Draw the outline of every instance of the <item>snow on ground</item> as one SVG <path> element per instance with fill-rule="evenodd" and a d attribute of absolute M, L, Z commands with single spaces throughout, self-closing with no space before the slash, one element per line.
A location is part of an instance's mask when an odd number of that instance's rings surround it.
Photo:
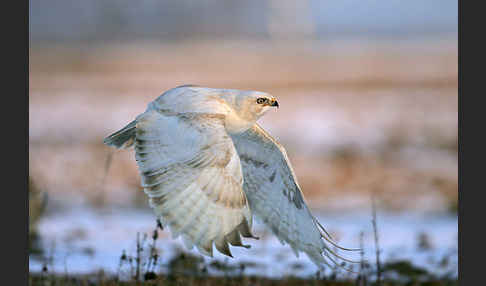
<path fill-rule="evenodd" d="M 46 257 L 53 257 L 48 265 L 51 271 L 62 273 L 88 273 L 101 269 L 110 273 L 117 273 L 121 254 L 124 249 L 128 255 L 135 255 L 137 232 L 150 236 L 155 228 L 155 218 L 150 210 L 113 208 L 97 209 L 86 207 L 78 207 L 46 215 L 40 223 L 39 230 Z M 382 261 L 400 260 L 404 259 L 438 274 L 443 274 L 447 271 L 457 273 L 457 216 L 420 213 L 385 213 L 378 211 L 377 218 Z M 317 268 L 303 253 L 298 259 L 287 245 L 283 245 L 258 222 L 254 226 L 254 232 L 261 240 L 246 239 L 244 243 L 251 244 L 251 249 L 232 247 L 233 259 L 216 252 L 214 258 L 204 257 L 195 250 L 187 251 L 180 239 L 173 239 L 167 230 L 159 231 L 159 238 L 157 242 L 162 265 L 167 265 L 168 261 L 181 250 L 203 258 L 207 265 L 216 260 L 237 266 L 241 263 L 254 263 L 254 267 L 247 267 L 244 273 L 276 277 L 288 275 L 307 276 L 316 274 Z M 336 213 L 325 213 L 314 211 L 320 221 L 343 246 L 353 248 L 360 247 L 360 232 L 363 232 L 364 257 L 373 265 L 375 260 L 375 252 L 373 232 L 370 212 L 340 214 Z M 32 255 L 29 260 L 30 271 L 41 271 L 43 264 L 43 259 Z M 431 248 L 424 250 L 419 248 L 419 236 L 425 233 Z M 438 266 L 440 260 L 449 255 L 451 260 L 449 266 L 443 269 Z M 348 258 L 360 260 L 359 252 L 343 253 Z"/>

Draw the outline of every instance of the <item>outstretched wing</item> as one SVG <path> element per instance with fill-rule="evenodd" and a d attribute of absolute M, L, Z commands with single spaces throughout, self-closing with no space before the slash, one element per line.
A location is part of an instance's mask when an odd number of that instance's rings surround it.
<path fill-rule="evenodd" d="M 327 233 L 310 211 L 306 203 L 285 151 L 283 147 L 264 130 L 256 124 L 252 128 L 238 135 L 231 135 L 240 158 L 244 177 L 244 190 L 248 199 L 252 213 L 266 224 L 279 239 L 282 243 L 286 242 L 291 246 L 297 256 L 300 251 L 305 252 L 314 263 L 320 267 L 324 264 L 330 265 L 325 258 L 336 264 L 336 257 L 343 259 L 330 249 L 331 244 L 338 247 L 331 239 Z"/>
<path fill-rule="evenodd" d="M 227 134 L 224 127 L 224 115 L 195 113 L 170 113 L 149 108 L 145 113 L 136 118 L 135 143 L 136 158 L 145 193 L 150 197 L 150 204 L 161 221 L 163 226 L 168 225 L 174 237 L 182 235 L 184 241 L 190 249 L 194 245 L 204 254 L 211 256 L 213 242 L 219 251 L 231 257 L 228 243 L 237 246 L 242 246 L 240 235 L 251 237 L 251 216 L 246 197 L 242 189 L 243 180 L 240 162 L 231 139 Z"/>

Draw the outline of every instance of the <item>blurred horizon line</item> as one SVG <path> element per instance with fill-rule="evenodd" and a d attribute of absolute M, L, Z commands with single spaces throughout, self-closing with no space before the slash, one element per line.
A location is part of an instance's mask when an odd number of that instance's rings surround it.
<path fill-rule="evenodd" d="M 457 1 L 447 0 L 409 1 L 405 2 L 397 0 L 382 1 L 360 0 L 325 1 L 311 0 L 296 1 L 280 0 L 257 0 L 220 2 L 212 0 L 200 1 L 185 0 L 175 1 L 161 1 L 149 0 L 141 2 L 134 2 L 126 0 L 101 0 L 67 1 L 53 0 L 35 1 L 29 0 L 29 39 L 31 43 L 50 42 L 96 42 L 150 39 L 170 42 L 188 38 L 199 39 L 238 39 L 303 40 L 307 39 L 322 40 L 349 38 L 361 38 L 417 39 L 436 38 L 458 34 L 458 9 Z"/>

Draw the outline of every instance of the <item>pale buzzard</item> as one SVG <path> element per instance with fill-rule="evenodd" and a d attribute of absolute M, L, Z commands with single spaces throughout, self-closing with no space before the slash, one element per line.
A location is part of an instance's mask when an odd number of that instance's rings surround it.
<path fill-rule="evenodd" d="M 306 203 L 284 148 L 255 122 L 266 112 L 279 104 L 275 97 L 263 92 L 228 89 L 217 89 L 186 85 L 168 90 L 148 105 L 147 110 L 122 129 L 104 139 L 104 144 L 118 148 L 127 148 L 134 146 L 136 159 L 142 180 L 142 185 L 152 207 L 163 226 L 168 226 L 175 237 L 181 235 L 186 245 L 191 249 L 194 244 L 201 253 L 212 256 L 213 244 L 221 253 L 232 256 L 228 245 L 250 247 L 242 243 L 241 237 L 255 238 L 251 231 L 253 214 L 266 224 L 282 243 L 288 243 L 297 256 L 303 250 L 318 267 L 328 263 L 327 259 L 336 265 L 336 257 L 344 259 L 331 250 L 331 245 L 343 249 L 335 244 L 310 211 Z"/>

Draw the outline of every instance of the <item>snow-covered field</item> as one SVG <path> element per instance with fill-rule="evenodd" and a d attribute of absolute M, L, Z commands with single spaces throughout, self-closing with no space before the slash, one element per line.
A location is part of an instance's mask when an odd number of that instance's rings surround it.
<path fill-rule="evenodd" d="M 136 256 L 136 233 L 147 234 L 149 240 L 155 228 L 155 218 L 150 210 L 114 208 L 94 209 L 87 207 L 79 207 L 46 215 L 39 224 L 39 230 L 45 251 L 44 258 L 37 256 L 31 256 L 29 261 L 30 271 L 40 271 L 47 258 L 51 258 L 47 265 L 52 272 L 75 274 L 92 272 L 102 269 L 109 273 L 116 274 L 119 270 L 120 258 L 124 249 L 128 255 Z M 457 216 L 420 213 L 389 213 L 377 211 L 377 221 L 382 262 L 401 260 L 407 260 L 434 273 L 441 274 L 448 272 L 457 273 Z M 246 267 L 245 273 L 276 277 L 289 275 L 306 276 L 314 275 L 318 268 L 302 253 L 298 259 L 287 245 L 282 245 L 261 223 L 255 223 L 254 231 L 260 240 L 244 240 L 252 247 L 249 249 L 232 247 L 233 259 L 222 255 L 215 250 L 214 258 L 205 257 L 194 250 L 186 250 L 180 238 L 173 239 L 168 230 L 160 231 L 156 246 L 161 258 L 160 271 L 167 271 L 167 262 L 181 250 L 202 257 L 207 265 L 216 260 L 237 266 L 242 263 L 253 267 Z M 324 213 L 315 211 L 320 221 L 343 246 L 352 248 L 360 247 L 360 233 L 363 232 L 364 258 L 373 265 L 375 260 L 375 252 L 374 239 L 370 213 Z M 355 260 L 360 260 L 359 252 L 340 253 Z M 426 247 L 420 248 L 420 235 L 426 235 Z M 439 266 L 445 257 L 449 257 L 448 266 Z"/>

